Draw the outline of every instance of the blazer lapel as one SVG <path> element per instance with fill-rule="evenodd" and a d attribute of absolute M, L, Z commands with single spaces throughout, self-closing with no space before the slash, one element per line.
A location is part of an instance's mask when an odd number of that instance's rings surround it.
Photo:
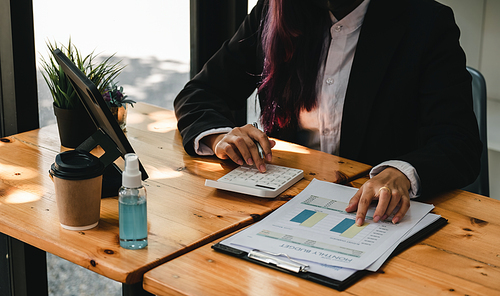
<path fill-rule="evenodd" d="M 366 128 L 369 123 L 369 118 L 373 103 L 393 55 L 396 50 L 405 30 L 405 23 L 401 13 L 404 0 L 371 0 L 363 22 L 349 79 L 344 105 L 342 122 L 340 156 L 352 159 L 357 159 L 365 136 Z"/>

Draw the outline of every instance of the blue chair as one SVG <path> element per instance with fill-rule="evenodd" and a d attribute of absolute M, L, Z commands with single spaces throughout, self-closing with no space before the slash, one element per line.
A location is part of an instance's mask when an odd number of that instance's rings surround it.
<path fill-rule="evenodd" d="M 486 111 L 487 98 L 486 93 L 486 84 L 483 75 L 478 71 L 470 67 L 466 67 L 472 77 L 472 85 L 473 105 L 479 128 L 480 138 L 483 144 L 483 149 L 481 159 L 481 168 L 480 173 L 476 181 L 463 189 L 467 191 L 487 196 L 489 196 L 489 183 L 488 160 L 487 136 Z"/>

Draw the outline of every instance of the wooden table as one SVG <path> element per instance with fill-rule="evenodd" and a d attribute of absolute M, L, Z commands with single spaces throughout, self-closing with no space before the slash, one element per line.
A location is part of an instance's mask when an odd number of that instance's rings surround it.
<path fill-rule="evenodd" d="M 439 196 L 429 201 L 436 206 L 434 212 L 448 219 L 449 223 L 438 231 L 385 263 L 378 272 L 369 274 L 344 291 L 340 292 L 312 282 L 214 251 L 207 245 L 166 263 L 146 273 L 144 279 L 144 288 L 148 291 L 160 295 L 338 295 L 500 295 L 500 201 L 460 190 L 456 190 Z M 358 186 L 363 182 L 357 181 L 352 184 Z"/>
<path fill-rule="evenodd" d="M 274 150 L 273 163 L 304 169 L 305 178 L 275 199 L 264 199 L 226 192 L 203 186 L 206 178 L 216 179 L 235 167 L 233 163 L 221 161 L 213 157 L 191 157 L 184 152 L 173 112 L 146 104 L 140 103 L 129 109 L 127 136 L 145 167 L 150 177 L 145 183 L 148 194 L 148 212 L 149 246 L 141 250 L 128 250 L 119 247 L 118 212 L 117 197 L 102 199 L 100 223 L 96 228 L 85 231 L 70 231 L 62 229 L 58 220 L 54 186 L 49 177 L 48 171 L 57 154 L 66 149 L 60 146 L 56 125 L 0 139 L 0 232 L 42 250 L 56 255 L 112 279 L 128 285 L 140 283 L 146 271 L 183 254 L 252 223 L 271 212 L 302 190 L 313 178 L 344 183 L 366 174 L 370 167 L 366 165 L 280 141 Z"/>

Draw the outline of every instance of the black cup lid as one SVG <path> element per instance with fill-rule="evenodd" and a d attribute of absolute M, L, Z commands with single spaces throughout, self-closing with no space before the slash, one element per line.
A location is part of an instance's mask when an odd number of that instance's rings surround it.
<path fill-rule="evenodd" d="M 72 150 L 60 153 L 56 156 L 55 161 L 51 166 L 50 174 L 61 179 L 74 180 L 79 180 L 90 179 L 102 175 L 105 167 L 103 163 L 95 156 L 85 151 Z"/>

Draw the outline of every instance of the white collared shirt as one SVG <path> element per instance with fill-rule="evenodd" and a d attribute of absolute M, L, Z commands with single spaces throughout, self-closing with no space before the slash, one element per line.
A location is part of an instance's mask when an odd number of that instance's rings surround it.
<path fill-rule="evenodd" d="M 368 6 L 369 0 L 365 0 L 356 9 L 339 21 L 335 17 L 330 11 L 330 15 L 333 23 L 330 29 L 330 38 L 325 62 L 321 68 L 317 86 L 318 92 L 318 100 L 316 108 L 308 112 L 304 109 L 299 116 L 299 129 L 308 134 L 307 139 L 307 143 L 300 143 L 310 147 L 331 154 L 338 155 L 339 153 L 342 116 L 344 101 L 346 93 L 349 76 L 363 20 Z"/>
<path fill-rule="evenodd" d="M 330 11 L 332 23 L 330 30 L 331 39 L 325 42 L 329 42 L 325 62 L 321 68 L 317 86 L 318 92 L 318 104 L 314 109 L 308 112 L 304 109 L 299 115 L 299 128 L 303 134 L 307 134 L 306 141 L 302 145 L 331 154 L 339 155 L 341 126 L 343 107 L 350 73 L 361 28 L 370 0 L 364 0 L 356 9 L 339 21 L 335 17 Z M 371 178 L 388 166 L 395 167 L 408 177 L 411 183 L 410 198 L 417 197 L 420 186 L 420 180 L 415 169 L 411 164 L 401 161 L 387 161 L 373 168 L 370 173 Z M 229 132 L 231 128 L 205 131 L 197 137 L 194 142 L 195 151 L 200 155 L 212 155 L 215 153 L 200 141 L 204 136 L 224 132 Z"/>
<path fill-rule="evenodd" d="M 332 25 L 330 29 L 330 38 L 325 63 L 321 69 L 321 73 L 318 78 L 318 105 L 311 111 L 302 110 L 299 116 L 299 129 L 308 135 L 305 138 L 308 143 L 299 143 L 308 147 L 339 156 L 341 126 L 344 102 L 350 73 L 361 28 L 370 0 L 364 0 L 356 9 L 339 21 L 335 17 L 330 11 Z M 420 186 L 420 180 L 415 169 L 411 164 L 401 161 L 387 161 L 373 168 L 370 173 L 371 178 L 388 166 L 396 168 L 408 177 L 411 184 L 410 197 L 417 197 Z"/>

